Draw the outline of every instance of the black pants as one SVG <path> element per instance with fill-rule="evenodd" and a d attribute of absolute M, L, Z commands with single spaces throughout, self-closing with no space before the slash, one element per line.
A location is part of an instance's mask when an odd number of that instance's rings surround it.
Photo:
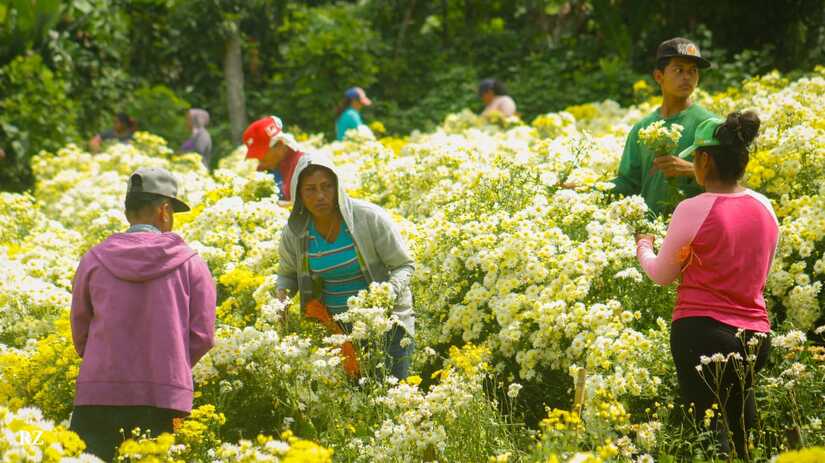
<path fill-rule="evenodd" d="M 155 437 L 164 432 L 173 433 L 173 419 L 184 414 L 177 411 L 147 406 L 75 406 L 71 417 L 70 430 L 74 431 L 87 445 L 85 452 L 94 454 L 99 458 L 108 462 L 113 460 L 117 449 L 124 439 L 132 437 L 131 432 L 134 428 L 139 427 L 142 435 L 148 431 L 151 437 Z"/>
<path fill-rule="evenodd" d="M 705 411 L 718 401 L 714 391 L 718 391 L 721 401 L 719 407 L 725 406 L 727 422 L 717 421 L 721 409 L 716 411 L 716 416 L 713 420 L 713 429 L 720 430 L 719 440 L 723 451 L 730 452 L 726 430 L 730 430 L 738 457 L 747 458 L 745 442 L 746 433 L 754 424 L 756 416 L 755 402 L 751 375 L 745 374 L 744 384 L 737 373 L 732 360 L 728 361 L 724 373 L 716 377 L 713 364 L 703 367 L 704 381 L 695 367 L 700 364 L 701 356 L 711 357 L 715 353 L 727 354 L 738 352 L 744 360 L 738 363 L 739 369 L 747 372 L 753 366 L 753 372 L 760 370 L 765 364 L 770 348 L 769 337 L 757 337 L 760 341 L 756 349 L 757 357 L 755 362 L 748 362 L 746 343 L 755 336 L 753 331 L 745 331 L 744 340 L 737 336 L 737 328 L 706 317 L 690 317 L 673 321 L 670 339 L 671 352 L 675 363 L 681 395 L 686 407 L 693 403 L 696 420 L 704 419 Z"/>

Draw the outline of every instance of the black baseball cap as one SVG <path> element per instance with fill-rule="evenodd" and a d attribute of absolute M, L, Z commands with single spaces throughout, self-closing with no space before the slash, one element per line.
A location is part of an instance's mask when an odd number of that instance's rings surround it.
<path fill-rule="evenodd" d="M 685 38 L 678 37 L 664 41 L 658 46 L 656 54 L 656 61 L 658 62 L 663 59 L 677 57 L 685 58 L 695 60 L 699 68 L 705 69 L 711 67 L 711 63 L 701 56 L 700 50 L 696 44 Z"/>

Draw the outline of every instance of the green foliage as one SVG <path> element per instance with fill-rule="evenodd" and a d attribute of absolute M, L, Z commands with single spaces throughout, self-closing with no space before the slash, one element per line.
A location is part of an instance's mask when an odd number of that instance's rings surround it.
<path fill-rule="evenodd" d="M 757 0 L 746 9 L 736 2 L 720 2 L 698 9 L 693 4 L 634 0 L 446 0 L 428 3 L 415 0 L 340 2 L 328 0 L 297 2 L 290 0 L 37 0 L 0 0 L 0 66 L 19 55 L 34 51 L 42 56 L 46 65 L 69 81 L 68 95 L 78 104 L 77 128 L 86 137 L 108 127 L 113 113 L 126 109 L 136 88 L 163 85 L 190 104 L 210 110 L 216 158 L 235 147 L 230 139 L 223 63 L 227 33 L 241 31 L 247 114 L 250 120 L 275 112 L 289 124 L 311 132 L 333 133 L 334 110 L 346 88 L 356 84 L 365 88 L 376 104 L 363 112 L 365 121 L 381 120 L 390 134 L 407 134 L 410 130 L 431 128 L 449 113 L 465 108 L 482 109 L 475 92 L 479 78 L 496 77 L 507 85 L 524 120 L 582 102 L 612 99 L 626 104 L 633 101 L 631 84 L 651 71 L 656 45 L 664 38 L 681 35 L 694 39 L 717 66 L 702 74 L 702 89 L 714 91 L 772 69 L 810 68 L 825 59 L 825 11 L 820 0 L 811 0 L 801 7 L 796 0 Z M 764 27 L 764 17 L 772 18 L 771 28 Z"/>
<path fill-rule="evenodd" d="M 513 79 L 509 84 L 510 90 L 518 105 L 518 109 L 524 120 L 531 120 L 537 116 L 552 111 L 556 111 L 583 101 L 596 101 L 607 98 L 626 104 L 632 101 L 632 84 L 642 76 L 616 57 L 607 57 L 592 59 L 589 54 L 577 52 L 574 48 L 549 53 L 532 55 L 513 73 Z"/>
<path fill-rule="evenodd" d="M 168 141 L 171 147 L 176 145 L 186 138 L 185 111 L 189 108 L 189 104 L 175 94 L 172 90 L 165 86 L 158 85 L 151 87 L 142 87 L 135 92 L 127 106 L 127 111 L 129 115 L 138 121 L 139 129 L 159 135 Z"/>
<path fill-rule="evenodd" d="M 4 0 L 0 5 L 0 65 L 7 63 L 17 56 L 32 48 L 39 48 L 46 42 L 50 30 L 57 22 L 61 13 L 62 6 L 60 0 Z"/>
<path fill-rule="evenodd" d="M 271 90 L 262 92 L 263 100 L 268 102 L 266 108 L 255 108 L 254 101 L 250 101 L 254 112 L 269 112 L 282 115 L 288 123 L 317 130 L 323 129 L 332 134 L 334 109 L 346 88 L 356 85 L 366 88 L 376 82 L 379 70 L 374 55 L 379 45 L 378 39 L 367 21 L 360 16 L 358 6 L 340 4 L 315 8 L 294 7 L 279 30 L 285 40 L 278 50 L 281 56 L 270 84 Z"/>
<path fill-rule="evenodd" d="M 113 113 L 123 110 L 123 104 L 141 76 L 157 76 L 157 68 L 147 68 L 139 74 L 128 68 L 128 58 L 132 45 L 129 35 L 127 15 L 119 6 L 120 2 L 112 2 L 108 0 L 74 0 L 66 3 L 63 16 L 55 28 L 44 59 L 70 81 L 69 96 L 79 105 L 78 123 L 80 131 L 86 137 L 110 127 Z"/>
<path fill-rule="evenodd" d="M 413 105 L 407 108 L 400 108 L 397 101 L 378 99 L 373 109 L 367 109 L 367 118 L 370 111 L 374 111 L 376 119 L 382 121 L 389 132 L 394 133 L 408 133 L 411 127 L 425 131 L 433 129 L 442 122 L 446 114 L 458 112 L 465 108 L 477 110 L 481 108 L 481 103 L 476 92 L 478 77 L 477 71 L 470 66 L 446 66 L 428 76 L 432 81 L 431 85 L 423 86 L 419 90 L 418 98 Z"/>
<path fill-rule="evenodd" d="M 67 97 L 68 84 L 46 67 L 38 54 L 16 57 L 10 64 L 0 69 L 0 147 L 6 151 L 6 159 L 0 161 L 0 189 L 16 191 L 25 190 L 33 181 L 30 164 L 30 158 L 41 150 L 56 150 L 65 144 L 76 140 L 77 109 L 75 103 Z"/>

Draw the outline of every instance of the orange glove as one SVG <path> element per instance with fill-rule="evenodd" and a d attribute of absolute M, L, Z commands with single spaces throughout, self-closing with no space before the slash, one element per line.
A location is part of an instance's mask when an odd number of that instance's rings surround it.
<path fill-rule="evenodd" d="M 317 320 L 333 334 L 343 334 L 342 328 L 331 316 L 327 308 L 322 302 L 317 299 L 312 299 L 306 304 L 305 317 Z M 360 369 L 355 348 L 351 341 L 345 341 L 341 347 L 341 352 L 344 358 L 343 366 L 346 373 L 353 378 L 360 376 Z"/>

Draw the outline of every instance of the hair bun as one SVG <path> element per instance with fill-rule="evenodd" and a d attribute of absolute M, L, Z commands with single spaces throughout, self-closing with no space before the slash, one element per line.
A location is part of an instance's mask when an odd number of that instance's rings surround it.
<path fill-rule="evenodd" d="M 751 144 L 757 135 L 760 125 L 760 119 L 755 111 L 737 112 L 729 113 L 726 120 L 719 128 L 716 135 L 721 144 L 732 146 L 736 148 L 745 149 Z"/>

